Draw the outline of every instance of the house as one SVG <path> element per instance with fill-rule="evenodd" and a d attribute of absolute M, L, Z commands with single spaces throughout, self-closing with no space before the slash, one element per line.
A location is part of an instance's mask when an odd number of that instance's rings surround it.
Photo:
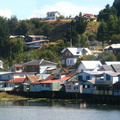
<path fill-rule="evenodd" d="M 85 94 L 92 94 L 94 89 L 94 86 L 93 86 L 95 82 L 95 80 L 90 80 L 86 81 L 82 80 L 74 80 L 72 81 L 71 81 L 67 83 L 66 82 L 65 88 L 65 92 L 71 92 Z"/>
<path fill-rule="evenodd" d="M 48 38 L 46 36 L 40 35 L 29 35 L 25 37 L 24 42 L 30 42 L 42 40 L 46 40 Z"/>
<path fill-rule="evenodd" d="M 72 80 L 74 81 L 70 81 L 65 84 L 65 92 L 68 93 L 68 92 L 70 93 L 74 92 L 72 93 L 83 93 L 83 83 L 86 81 L 80 80 L 82 81 L 76 80 Z"/>
<path fill-rule="evenodd" d="M 77 59 L 85 55 L 90 55 L 93 53 L 87 48 L 71 48 L 67 47 L 69 48 L 64 48 L 61 53 L 62 53 L 62 56 L 61 61 L 62 59 L 62 64 L 66 66 L 70 66 L 74 65 L 77 61 Z"/>
<path fill-rule="evenodd" d="M 0 81 L 7 81 L 13 78 L 13 73 L 11 72 L 7 72 L 1 71 L 0 74 Z"/>
<path fill-rule="evenodd" d="M 37 82 L 28 83 L 30 84 L 29 89 L 28 87 L 26 91 L 28 92 L 27 90 L 31 91 L 30 92 L 34 92 L 49 91 L 65 91 L 65 85 L 64 87 L 65 82 L 72 78 L 76 73 L 70 73 L 66 74 L 64 73 L 60 74 L 61 73 L 57 74 L 52 74 L 49 76 L 47 76 L 49 77 L 43 80 L 41 80 Z"/>
<path fill-rule="evenodd" d="M 42 20 L 56 20 L 58 16 L 59 17 L 60 17 L 60 13 L 57 11 L 50 11 L 52 12 L 47 12 L 47 17 L 46 18 L 42 18 Z"/>
<path fill-rule="evenodd" d="M 90 20 L 91 19 L 96 20 L 96 18 L 93 14 L 85 13 L 84 12 L 83 16 L 85 19 Z"/>
<path fill-rule="evenodd" d="M 120 44 L 113 44 L 104 48 L 104 51 L 110 52 L 116 55 L 118 55 L 118 54 L 120 51 Z"/>
<path fill-rule="evenodd" d="M 78 66 L 77 70 L 75 71 L 78 73 L 82 71 L 97 71 L 101 68 L 102 64 L 100 61 L 81 61 L 81 62 Z"/>
<path fill-rule="evenodd" d="M 39 48 L 49 43 L 49 39 L 48 41 L 45 36 L 39 35 L 30 35 L 26 36 L 24 40 L 25 42 L 26 47 L 29 48 Z"/>
<path fill-rule="evenodd" d="M 79 80 L 85 80 L 83 81 L 92 80 L 103 80 L 103 73 L 105 72 L 101 71 L 86 71 L 76 74 L 76 79 Z"/>
<path fill-rule="evenodd" d="M 119 81 L 118 75 L 120 75 L 120 73 L 116 72 L 111 72 L 109 73 L 104 73 L 104 81 L 106 81 L 110 84 L 113 84 Z"/>
<path fill-rule="evenodd" d="M 34 75 L 36 76 L 26 76 L 25 80 L 24 78 L 23 86 L 23 90 L 24 92 L 29 91 L 30 87 L 30 83 L 37 82 L 38 82 L 40 76 L 38 75 Z M 36 87 L 35 89 L 37 89 Z"/>
<path fill-rule="evenodd" d="M 94 88 L 95 80 L 87 80 L 87 81 L 83 83 L 83 92 L 81 93 L 86 94 L 93 94 Z"/>
<path fill-rule="evenodd" d="M 112 84 L 111 84 L 108 82 L 102 80 L 98 80 L 96 81 L 95 82 L 94 87 L 93 94 L 100 95 L 113 95 L 112 88 Z"/>
<path fill-rule="evenodd" d="M 22 64 L 17 64 L 15 65 L 14 65 L 9 69 L 13 72 L 19 72 L 17 73 L 24 71 L 24 68 Z"/>
<path fill-rule="evenodd" d="M 6 82 L 6 87 L 4 88 L 8 90 L 6 91 L 18 91 L 16 92 L 20 91 L 18 92 L 23 91 L 23 83 L 25 79 L 24 77 L 22 78 L 14 78 Z"/>
<path fill-rule="evenodd" d="M 50 69 L 56 69 L 57 68 L 57 64 L 53 62 L 47 61 L 43 59 L 39 60 L 33 60 L 22 64 L 24 68 L 24 71 L 29 72 L 33 72 L 40 73 L 40 74 L 44 72 L 45 70 Z"/>

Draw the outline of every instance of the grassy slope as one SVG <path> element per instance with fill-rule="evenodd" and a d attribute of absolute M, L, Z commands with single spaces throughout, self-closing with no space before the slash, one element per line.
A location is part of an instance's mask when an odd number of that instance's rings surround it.
<path fill-rule="evenodd" d="M 4 101 L 7 100 L 5 101 L 10 100 L 16 100 L 14 101 L 19 100 L 26 100 L 27 98 L 19 96 L 9 94 L 5 92 L 0 92 L 0 101 Z"/>

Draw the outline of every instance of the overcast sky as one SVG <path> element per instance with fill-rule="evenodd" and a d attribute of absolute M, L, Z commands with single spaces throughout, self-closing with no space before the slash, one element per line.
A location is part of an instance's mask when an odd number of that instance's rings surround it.
<path fill-rule="evenodd" d="M 79 14 L 79 12 L 86 13 L 98 14 L 100 10 L 104 9 L 107 4 L 110 4 L 110 7 L 113 4 L 114 0 L 2 0 L 2 2 L 0 4 L 0 15 L 9 18 L 13 15 L 14 15 L 19 19 L 28 19 L 34 17 L 39 17 L 41 18 L 46 17 L 46 13 L 52 11 L 59 11 L 62 15 L 66 16 L 70 16 L 70 14 L 73 18 L 74 16 Z"/>

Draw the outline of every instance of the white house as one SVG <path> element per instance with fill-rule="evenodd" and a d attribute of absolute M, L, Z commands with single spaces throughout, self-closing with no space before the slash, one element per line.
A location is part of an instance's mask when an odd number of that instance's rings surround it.
<path fill-rule="evenodd" d="M 69 92 L 80 93 L 88 94 L 92 94 L 94 89 L 93 85 L 95 82 L 95 80 L 83 81 L 82 79 L 81 81 L 77 80 L 72 80 L 74 81 L 71 81 L 67 83 L 66 82 L 65 88 L 65 92 Z"/>
<path fill-rule="evenodd" d="M 102 63 L 99 61 L 81 61 L 81 62 L 78 67 L 76 71 L 78 73 L 82 71 L 97 71 L 102 67 Z"/>
<path fill-rule="evenodd" d="M 87 48 L 74 48 L 70 47 L 72 48 L 69 47 L 67 48 L 65 48 L 61 51 L 62 55 L 62 59 L 61 57 L 62 63 L 63 65 L 70 66 L 74 65 L 77 61 L 77 59 L 85 55 L 90 55 L 93 53 Z"/>
<path fill-rule="evenodd" d="M 47 12 L 47 15 L 46 20 L 56 20 L 56 18 L 60 16 L 60 13 L 57 11 L 53 11 L 51 12 Z"/>
<path fill-rule="evenodd" d="M 82 81 L 74 80 L 72 81 L 70 81 L 65 84 L 65 92 L 69 92 L 82 93 L 83 92 L 83 88 L 82 84 L 86 81 Z"/>

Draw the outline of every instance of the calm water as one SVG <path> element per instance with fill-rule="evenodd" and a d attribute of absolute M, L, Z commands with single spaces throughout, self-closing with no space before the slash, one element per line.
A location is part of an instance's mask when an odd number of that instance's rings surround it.
<path fill-rule="evenodd" d="M 0 102 L 0 120 L 118 120 L 120 117 L 120 106 L 112 105 L 98 105 L 100 104 L 92 105 L 84 103 L 73 103 L 75 104 L 70 103 L 52 102 L 22 102 L 14 102 L 11 101 L 7 102 Z"/>

